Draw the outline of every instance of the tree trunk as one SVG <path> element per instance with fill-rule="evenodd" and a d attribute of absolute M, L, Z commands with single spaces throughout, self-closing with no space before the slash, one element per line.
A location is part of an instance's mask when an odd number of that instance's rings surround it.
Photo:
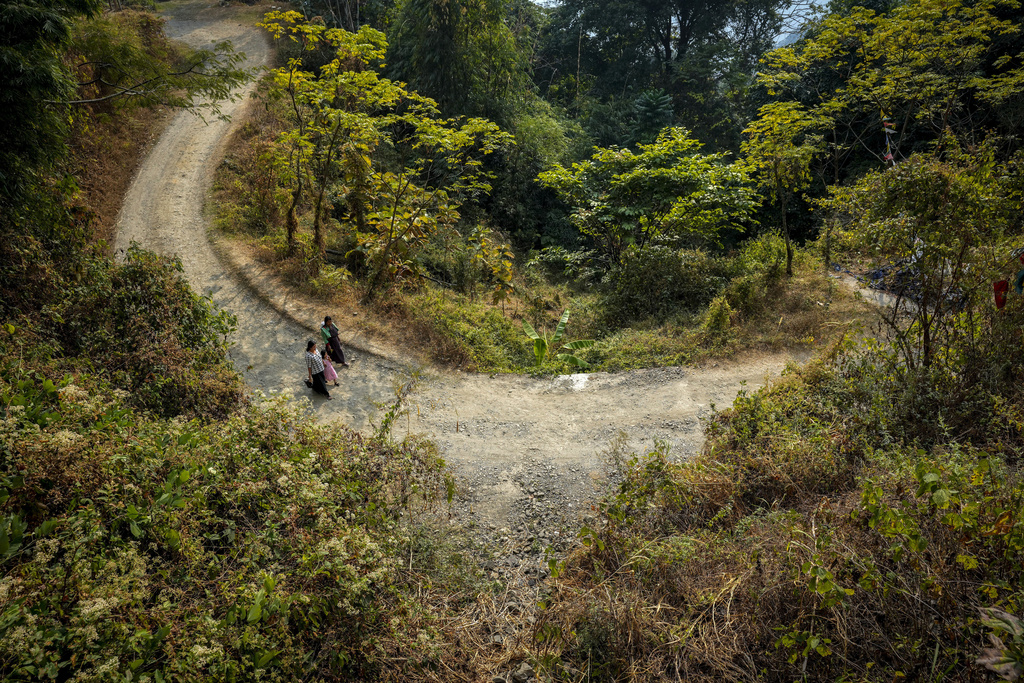
<path fill-rule="evenodd" d="M 295 245 L 295 235 L 297 231 L 297 226 L 296 209 L 301 193 L 297 187 L 292 193 L 292 201 L 289 207 L 286 219 L 287 252 L 290 256 L 294 253 Z"/>
<path fill-rule="evenodd" d="M 831 272 L 831 236 L 835 220 L 831 215 L 826 221 L 823 259 L 826 273 Z"/>
<path fill-rule="evenodd" d="M 932 352 L 932 327 L 935 317 L 929 313 L 930 298 L 926 282 L 926 286 L 922 287 L 922 298 L 918 305 L 918 311 L 917 318 L 922 330 L 922 365 L 926 368 L 930 367 Z"/>
<path fill-rule="evenodd" d="M 785 241 L 786 253 L 786 275 L 791 277 L 793 274 L 792 266 L 793 258 L 793 249 L 788 228 L 787 215 L 787 193 L 783 192 L 781 199 L 781 219 Z"/>
<path fill-rule="evenodd" d="M 321 220 L 324 191 L 322 189 L 317 196 L 314 211 L 314 219 L 313 223 L 314 231 L 314 244 L 318 255 L 324 253 L 324 243 L 322 231 L 322 224 Z"/>
<path fill-rule="evenodd" d="M 824 249 L 824 262 L 826 273 L 831 272 L 831 237 L 835 226 L 838 222 L 836 211 L 832 211 L 826 223 L 826 229 Z M 834 154 L 833 163 L 834 185 L 838 187 L 839 183 L 839 150 L 836 130 L 833 128 L 832 134 L 833 138 L 832 147 Z"/>

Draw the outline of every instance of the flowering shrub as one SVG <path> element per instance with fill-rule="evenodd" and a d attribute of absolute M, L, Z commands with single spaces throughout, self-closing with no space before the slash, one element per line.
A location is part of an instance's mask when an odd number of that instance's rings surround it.
<path fill-rule="evenodd" d="M 417 540 L 425 527 L 410 519 L 445 505 L 453 486 L 432 445 L 414 441 L 391 445 L 342 429 L 313 426 L 281 399 L 258 403 L 219 423 L 147 418 L 127 407 L 124 392 L 88 390 L 68 378 L 52 391 L 34 391 L 0 374 L 4 416 L 0 424 L 0 568 L 0 674 L 6 680 L 73 677 L 77 680 L 296 680 L 314 672 L 321 681 L 367 676 L 398 680 L 402 669 L 381 669 L 389 651 L 403 650 L 411 668 L 428 664 L 440 649 L 429 623 L 430 606 L 417 604 L 407 591 L 436 549 Z M 43 421 L 36 402 L 47 404 Z"/>

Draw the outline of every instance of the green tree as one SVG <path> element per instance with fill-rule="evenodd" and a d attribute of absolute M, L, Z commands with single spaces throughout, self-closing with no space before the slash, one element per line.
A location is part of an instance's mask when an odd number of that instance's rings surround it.
<path fill-rule="evenodd" d="M 976 346 L 980 332 L 977 310 L 991 306 L 991 282 L 1018 268 L 1007 239 L 1006 226 L 1013 224 L 1017 207 L 1006 191 L 1009 180 L 1006 167 L 996 163 L 994 145 L 963 151 L 952 137 L 946 137 L 944 148 L 934 153 L 919 154 L 894 167 L 868 173 L 852 186 L 831 189 L 831 196 L 820 204 L 845 216 L 848 239 L 883 265 L 895 265 L 886 285 L 897 297 L 886 320 L 908 368 L 928 367 L 939 358 L 955 373 L 962 360 L 957 354 Z"/>
<path fill-rule="evenodd" d="M 963 141 L 978 140 L 999 118 L 996 113 L 1024 93 L 1024 64 L 1005 37 L 1020 36 L 1020 17 L 1010 12 L 1018 3 L 1001 0 L 909 0 L 883 15 L 862 7 L 839 14 L 828 15 L 807 27 L 808 38 L 767 54 L 757 80 L 774 99 L 801 103 L 829 140 L 836 178 L 852 146 L 882 163 L 891 149 L 898 160 L 902 152 L 935 140 L 949 128 Z M 882 118 L 888 119 L 890 133 L 883 130 Z"/>
<path fill-rule="evenodd" d="M 22 0 L 0 3 L 0 205 L 12 203 L 25 192 L 33 175 L 50 171 L 64 156 L 67 128 L 75 106 L 127 101 L 145 106 L 159 103 L 196 110 L 214 106 L 248 75 L 236 66 L 245 55 L 235 54 L 228 43 L 220 43 L 210 50 L 154 53 L 141 43 L 140 32 L 125 28 L 129 21 L 159 23 L 149 15 L 131 12 L 132 20 L 116 16 L 97 16 L 100 3 L 94 0 Z M 154 24 L 146 30 L 160 30 Z"/>
<path fill-rule="evenodd" d="M 672 98 L 660 89 L 644 91 L 634 102 L 634 109 L 636 116 L 638 141 L 649 144 L 654 141 L 661 130 L 671 125 L 673 118 Z"/>
<path fill-rule="evenodd" d="M 572 221 L 582 233 L 594 241 L 609 268 L 618 264 L 628 246 L 640 251 L 653 242 L 671 245 L 690 237 L 713 240 L 724 227 L 739 228 L 755 206 L 756 194 L 747 186 L 745 172 L 735 164 L 726 164 L 724 154 L 699 154 L 700 143 L 690 137 L 686 129 L 670 128 L 662 132 L 653 144 L 638 146 L 637 153 L 626 149 L 598 149 L 589 160 L 574 164 L 568 169 L 558 164 L 538 176 L 542 183 L 553 188 L 573 208 Z"/>
<path fill-rule="evenodd" d="M 76 17 L 92 15 L 99 10 L 99 3 L 95 0 L 22 0 L 0 4 L 0 206 L 17 200 L 26 189 L 30 176 L 38 169 L 59 159 L 64 150 L 64 137 L 68 119 L 66 110 L 52 103 L 73 99 L 76 82 L 63 63 L 64 50 L 70 40 Z"/>
<path fill-rule="evenodd" d="M 486 119 L 442 119 L 434 102 L 380 76 L 373 67 L 381 61 L 388 48 L 383 33 L 365 26 L 355 33 L 303 22 L 298 12 L 270 12 L 261 25 L 275 36 L 302 42 L 308 50 L 327 46 L 336 56 L 321 68 L 318 76 L 304 69 L 298 58 L 274 72 L 275 81 L 290 103 L 295 127 L 282 134 L 280 142 L 292 163 L 294 188 L 288 219 L 288 240 L 293 244 L 297 205 L 308 187 L 313 203 L 314 241 L 318 252 L 324 250 L 324 226 L 330 207 L 328 192 L 336 194 L 353 225 L 359 251 L 364 254 L 372 270 L 366 289 L 373 297 L 383 285 L 396 284 L 418 271 L 417 255 L 432 235 L 453 229 L 460 216 L 459 208 L 465 200 L 486 194 L 491 188 L 480 158 L 511 143 L 511 138 Z"/>
<path fill-rule="evenodd" d="M 37 287 L 42 273 L 54 272 L 66 278 L 63 283 L 80 282 L 90 267 L 88 243 L 92 240 L 90 217 L 70 202 L 78 187 L 69 173 L 68 138 L 73 120 L 87 130 L 91 116 L 115 106 L 160 103 L 197 109 L 205 96 L 220 97 L 246 75 L 235 67 L 240 58 L 225 45 L 219 50 L 201 53 L 171 47 L 161 33 L 160 20 L 147 13 L 131 11 L 98 15 L 99 4 L 90 0 L 22 0 L 0 3 L 0 302 L 0 310 L 40 307 L 66 294 L 62 286 Z"/>
<path fill-rule="evenodd" d="M 398 4 L 389 39 L 388 74 L 397 80 L 405 81 L 410 89 L 434 99 L 444 115 L 485 116 L 507 128 L 523 107 L 527 94 L 533 91 L 530 75 L 531 41 L 530 21 L 515 21 L 527 12 L 526 3 L 509 4 L 495 0 L 403 0 Z"/>
<path fill-rule="evenodd" d="M 816 119 L 794 102 L 779 102 L 766 105 L 761 109 L 759 117 L 744 132 L 747 136 L 742 148 L 745 162 L 759 185 L 779 207 L 780 222 L 786 245 L 786 274 L 792 276 L 793 249 L 787 217 L 788 203 L 794 192 L 807 188 L 811 181 L 810 166 L 815 153 L 819 148 L 821 141 L 808 134 L 816 127 Z"/>
<path fill-rule="evenodd" d="M 246 55 L 235 51 L 229 41 L 218 42 L 210 49 L 192 50 L 163 36 L 163 20 L 148 12 L 123 11 L 80 20 L 75 23 L 70 44 L 77 96 L 53 104 L 74 105 L 96 105 L 107 103 L 116 105 L 145 107 L 159 105 L 188 109 L 199 114 L 209 112 L 219 116 L 219 103 L 231 97 L 231 91 L 252 75 L 240 66 Z"/>
<path fill-rule="evenodd" d="M 671 98 L 673 118 L 669 125 L 682 125 L 698 133 L 698 137 L 718 149 L 735 148 L 745 111 L 744 95 L 760 58 L 770 47 L 781 26 L 781 11 L 785 3 L 779 0 L 566 0 L 550 11 L 551 18 L 539 49 L 538 82 L 545 84 L 547 96 L 579 115 L 599 145 L 630 144 L 644 140 L 633 137 L 632 120 L 618 122 L 608 114 L 625 114 L 628 120 L 633 112 L 613 108 L 614 101 L 632 103 L 646 91 L 661 88 Z M 606 134 L 620 127 L 628 139 L 617 139 Z"/>

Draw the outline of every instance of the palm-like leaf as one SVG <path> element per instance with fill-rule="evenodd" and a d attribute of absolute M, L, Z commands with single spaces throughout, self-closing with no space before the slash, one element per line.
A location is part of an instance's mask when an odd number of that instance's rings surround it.
<path fill-rule="evenodd" d="M 570 312 L 567 308 L 563 313 L 557 326 L 553 337 L 551 341 L 553 345 L 557 345 L 563 336 L 565 331 L 565 328 L 569 318 Z"/>
<path fill-rule="evenodd" d="M 524 319 L 522 322 L 522 324 L 524 331 L 530 338 L 536 340 L 541 338 L 530 323 Z"/>
<path fill-rule="evenodd" d="M 571 354 L 559 353 L 556 358 L 579 368 L 585 368 L 589 367 L 589 363 Z"/>
<path fill-rule="evenodd" d="M 538 368 L 542 365 L 547 354 L 548 344 L 546 339 L 542 337 L 538 337 L 534 339 L 534 350 L 536 365 Z"/>

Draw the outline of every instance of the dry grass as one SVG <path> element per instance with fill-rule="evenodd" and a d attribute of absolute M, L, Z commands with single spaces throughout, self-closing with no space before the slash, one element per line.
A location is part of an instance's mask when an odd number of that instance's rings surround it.
<path fill-rule="evenodd" d="M 77 119 L 71 143 L 72 164 L 81 189 L 78 201 L 86 211 L 94 216 L 93 229 L 94 241 L 106 241 L 108 254 L 113 248 L 117 217 L 126 194 L 143 159 L 174 116 L 175 111 L 162 107 L 123 111 L 112 114 L 90 112 Z"/>
<path fill-rule="evenodd" d="M 976 661 L 985 643 L 977 608 L 994 604 L 1020 611 L 1022 588 L 1020 530 L 1007 521 L 1020 519 L 1019 433 L 1012 443 L 985 433 L 973 444 L 952 441 L 921 450 L 910 435 L 928 433 L 920 424 L 899 425 L 902 418 L 887 402 L 887 369 L 841 359 L 799 369 L 772 386 L 743 399 L 712 423 L 705 452 L 693 461 L 676 464 L 659 451 L 629 463 L 620 489 L 604 504 L 602 524 L 580 538 L 586 544 L 567 558 L 564 571 L 552 583 L 535 656 L 564 680 L 642 681 L 943 680 L 983 681 L 989 676 Z M 910 443 L 892 443 L 892 435 L 907 430 Z M 929 487 L 951 497 L 948 507 Z M 1010 401 L 1017 388 L 1003 385 Z"/>
<path fill-rule="evenodd" d="M 843 285 L 820 270 L 820 265 L 812 262 L 799 269 L 793 278 L 775 283 L 765 294 L 769 302 L 750 314 L 735 312 L 734 323 L 736 336 L 743 346 L 775 350 L 800 344 L 817 345 L 828 342 L 858 323 L 864 323 L 872 318 L 870 306 L 856 296 Z"/>

